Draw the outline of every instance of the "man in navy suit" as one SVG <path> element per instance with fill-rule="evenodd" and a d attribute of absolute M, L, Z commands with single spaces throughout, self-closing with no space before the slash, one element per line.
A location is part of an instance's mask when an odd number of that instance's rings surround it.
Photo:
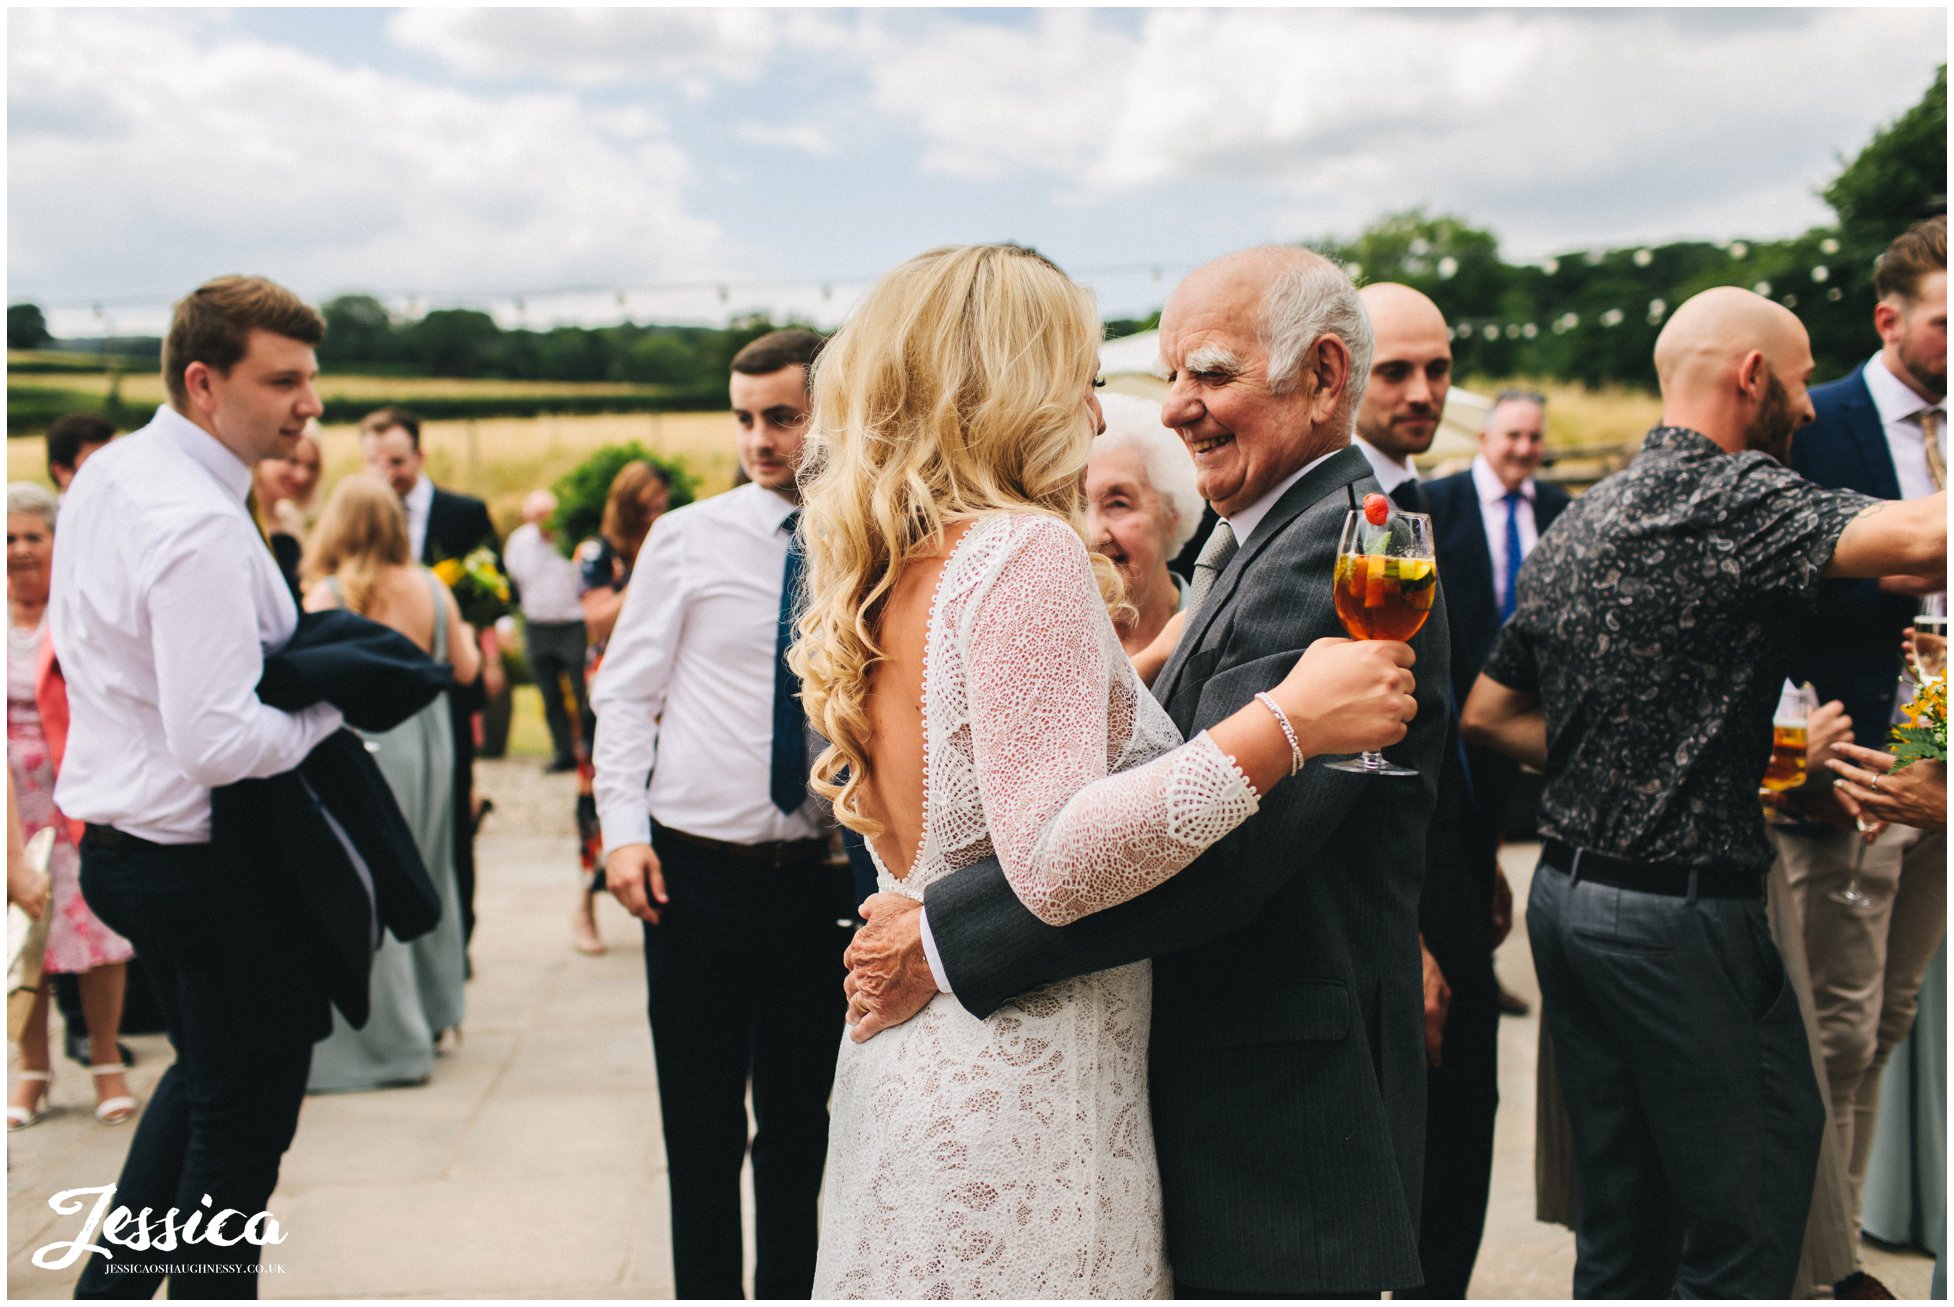
<path fill-rule="evenodd" d="M 1921 980 L 1945 933 L 1945 834 L 1889 827 L 1864 851 L 1858 886 L 1873 899 L 1870 909 L 1853 910 L 1831 899 L 1853 873 L 1854 831 L 1815 824 L 1773 833 L 1795 908 L 1800 911 L 1813 982 L 1813 1004 L 1836 1131 L 1851 1174 L 1850 1230 L 1857 1230 L 1859 1201 L 1877 1117 L 1879 1087 L 1886 1056 L 1912 1027 Z M 1943 487 L 1946 372 L 1946 218 L 1918 223 L 1895 240 L 1875 265 L 1875 322 L 1881 350 L 1845 378 L 1810 391 L 1817 417 L 1794 436 L 1789 462 L 1812 482 L 1890 499 L 1918 499 Z M 1901 633 L 1918 611 L 1923 586 L 1909 578 L 1832 582 L 1803 653 L 1802 670 L 1823 700 L 1842 700 L 1862 744 L 1884 740 L 1902 670 Z"/>
<path fill-rule="evenodd" d="M 1436 548 L 1456 653 L 1452 671 L 1457 702 L 1464 703 L 1502 625 L 1513 610 L 1513 582 L 1526 556 L 1571 499 L 1560 487 L 1534 479 L 1544 457 L 1545 396 L 1525 391 L 1501 391 L 1488 409 L 1476 457 L 1469 470 L 1432 481 L 1425 488 L 1434 521 Z M 1478 809 L 1495 833 L 1499 830 L 1520 765 L 1495 751 L 1468 745 L 1467 759 Z"/>

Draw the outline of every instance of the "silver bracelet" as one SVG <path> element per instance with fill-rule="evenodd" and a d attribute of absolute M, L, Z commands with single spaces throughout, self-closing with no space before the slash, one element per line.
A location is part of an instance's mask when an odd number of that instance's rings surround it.
<path fill-rule="evenodd" d="M 1299 773 L 1303 767 L 1306 758 L 1287 715 L 1268 692 L 1257 692 L 1253 698 L 1267 707 L 1274 716 L 1292 751 L 1292 768 L 1290 773 L 1292 777 Z"/>

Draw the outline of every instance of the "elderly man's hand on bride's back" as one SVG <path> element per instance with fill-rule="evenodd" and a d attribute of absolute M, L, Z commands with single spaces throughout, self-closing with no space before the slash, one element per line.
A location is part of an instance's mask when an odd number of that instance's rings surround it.
<path fill-rule="evenodd" d="M 920 931 L 921 901 L 897 894 L 880 892 L 866 900 L 860 908 L 866 924 L 858 931 L 843 957 L 850 970 L 843 986 L 848 1000 L 847 1018 L 852 1039 L 861 1043 L 883 1030 L 899 1025 L 920 1011 L 938 992 L 922 945 Z"/>

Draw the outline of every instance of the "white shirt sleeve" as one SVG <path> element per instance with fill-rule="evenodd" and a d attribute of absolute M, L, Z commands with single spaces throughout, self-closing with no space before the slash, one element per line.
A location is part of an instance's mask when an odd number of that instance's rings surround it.
<path fill-rule="evenodd" d="M 659 718 L 664 708 L 684 622 L 687 577 L 692 574 L 684 559 L 684 531 L 656 521 L 642 548 L 588 700 L 598 722 L 592 748 L 593 788 L 605 854 L 622 845 L 650 841 L 649 779 L 656 756 Z"/>
<path fill-rule="evenodd" d="M 919 911 L 919 929 L 922 946 L 934 983 L 939 993 L 953 994 L 941 957 L 928 921 L 928 911 L 926 907 Z"/>
<path fill-rule="evenodd" d="M 290 771 L 343 722 L 339 710 L 324 703 L 290 714 L 261 703 L 255 693 L 264 669 L 250 560 L 239 556 L 235 524 L 213 517 L 192 523 L 168 549 L 156 551 L 163 561 L 142 588 L 150 625 L 165 746 L 186 775 L 199 786 L 213 788 Z"/>

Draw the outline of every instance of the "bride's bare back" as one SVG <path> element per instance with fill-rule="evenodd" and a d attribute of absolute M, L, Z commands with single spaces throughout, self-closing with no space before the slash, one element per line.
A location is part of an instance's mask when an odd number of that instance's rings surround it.
<path fill-rule="evenodd" d="M 950 555 L 973 522 L 968 520 L 947 526 L 941 548 L 911 561 L 884 606 L 877 637 L 886 657 L 869 671 L 866 707 L 870 727 L 868 772 L 859 805 L 865 813 L 887 827 L 872 843 L 884 866 L 900 881 L 912 870 L 923 834 L 925 737 L 923 698 L 928 624 L 938 582 Z"/>

